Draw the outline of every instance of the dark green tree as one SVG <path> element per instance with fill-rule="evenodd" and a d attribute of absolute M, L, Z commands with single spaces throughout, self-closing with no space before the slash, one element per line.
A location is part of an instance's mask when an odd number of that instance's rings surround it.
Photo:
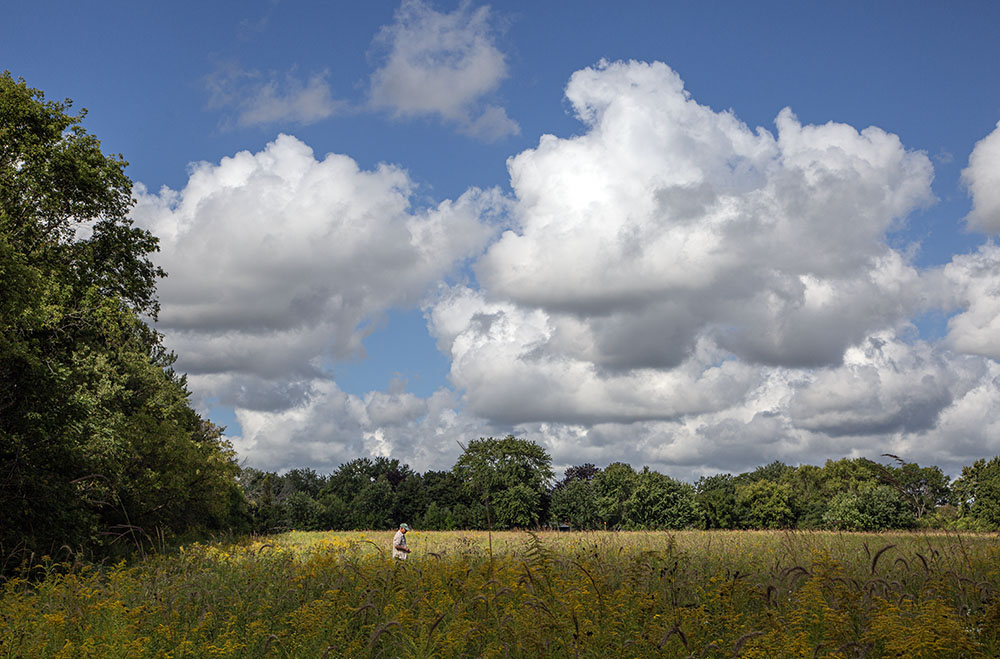
<path fill-rule="evenodd" d="M 590 482 L 602 470 L 591 463 L 584 463 L 586 464 L 568 467 L 565 471 L 563 479 L 556 483 L 555 490 L 571 482 L 579 480 Z"/>
<path fill-rule="evenodd" d="M 428 530 L 452 530 L 452 526 L 453 520 L 449 514 L 448 509 L 438 505 L 437 502 L 431 502 L 427 507 L 423 514 L 419 519 L 419 525 L 421 529 Z"/>
<path fill-rule="evenodd" d="M 965 527 L 980 530 L 1000 530 L 1000 455 L 989 460 L 981 459 L 975 461 L 972 465 L 963 467 L 961 474 L 952 485 L 955 497 L 959 506 L 960 520 Z"/>
<path fill-rule="evenodd" d="M 823 468 L 813 465 L 803 464 L 788 472 L 780 480 L 792 488 L 791 507 L 796 518 L 796 527 L 804 529 L 818 529 L 824 526 L 823 517 L 828 507 L 831 495 L 824 485 Z"/>
<path fill-rule="evenodd" d="M 680 482 L 644 466 L 641 472 L 636 473 L 631 494 L 624 502 L 624 524 L 626 528 L 644 530 L 667 529 L 681 529 L 696 525 L 699 520 L 695 498 L 695 490 L 692 485 Z"/>
<path fill-rule="evenodd" d="M 824 517 L 825 524 L 831 528 L 854 531 L 880 531 L 890 529 L 899 529 L 913 527 L 915 518 L 907 500 L 897 489 L 886 485 L 869 485 L 858 490 L 841 492 L 834 496 Z"/>
<path fill-rule="evenodd" d="M 483 438 L 469 442 L 453 468 L 453 472 L 459 480 L 465 484 L 466 490 L 485 505 L 490 516 L 496 511 L 496 523 L 501 526 L 518 526 L 526 518 L 520 513 L 513 513 L 530 504 L 535 508 L 526 516 L 536 522 L 541 516 L 541 497 L 553 477 L 550 456 L 542 447 L 531 441 L 509 435 L 501 439 Z M 527 500 L 527 493 L 537 493 L 537 499 Z M 517 495 L 505 493 L 518 486 Z M 498 506 L 498 501 L 504 501 L 505 505 Z"/>
<path fill-rule="evenodd" d="M 321 521 L 321 528 L 325 530 L 346 530 L 350 529 L 352 524 L 350 504 L 333 493 L 319 496 L 318 502 L 322 508 Z"/>
<path fill-rule="evenodd" d="M 915 519 L 919 520 L 939 506 L 951 503 L 950 480 L 938 466 L 922 467 L 915 463 L 908 463 L 893 454 L 885 454 L 882 456 L 890 458 L 897 464 L 885 466 L 873 462 L 873 467 L 881 477 L 881 481 L 897 490 L 907 503 Z"/>
<path fill-rule="evenodd" d="M 550 510 L 550 518 L 557 523 L 568 523 L 573 529 L 584 530 L 597 529 L 601 527 L 601 518 L 599 513 L 596 489 L 590 480 L 573 479 L 554 489 L 551 495 Z"/>
<path fill-rule="evenodd" d="M 326 479 L 326 483 L 320 495 L 333 494 L 348 502 L 359 492 L 361 488 L 374 481 L 378 475 L 373 461 L 368 458 L 358 458 L 342 464 Z"/>
<path fill-rule="evenodd" d="M 284 474 L 283 479 L 288 493 L 301 492 L 315 499 L 324 487 L 326 483 L 326 478 L 318 474 L 315 470 L 307 468 L 301 468 L 299 469 L 292 469 Z"/>
<path fill-rule="evenodd" d="M 289 522 L 289 527 L 293 529 L 309 531 L 324 530 L 323 523 L 324 507 L 304 491 L 293 491 L 285 500 L 284 505 L 287 511 Z"/>
<path fill-rule="evenodd" d="M 102 154 L 99 141 L 80 126 L 84 113 L 70 115 L 71 103 L 46 101 L 43 94 L 6 73 L 0 74 L 0 517 L 0 553 L 47 553 L 63 545 L 91 549 L 121 540 L 141 547 L 152 535 L 237 525 L 242 498 L 235 481 L 237 470 L 232 451 L 219 429 L 198 416 L 189 405 L 185 380 L 171 369 L 173 357 L 162 348 L 159 335 L 143 319 L 156 319 L 155 283 L 164 274 L 150 259 L 158 240 L 148 232 L 133 226 L 128 214 L 132 204 L 131 187 L 122 157 Z"/>
<path fill-rule="evenodd" d="M 508 528 L 524 528 L 537 527 L 542 509 L 542 500 L 543 492 L 524 483 L 516 483 L 511 486 L 498 491 L 494 494 L 493 503 L 497 523 Z"/>
<path fill-rule="evenodd" d="M 824 495 L 830 497 L 837 493 L 847 491 L 857 491 L 863 487 L 867 487 L 880 482 L 878 466 L 870 460 L 863 458 L 850 459 L 844 458 L 839 460 L 827 460 L 822 469 L 822 474 L 821 478 Z"/>
<path fill-rule="evenodd" d="M 617 462 L 611 464 L 593 478 L 593 484 L 597 497 L 598 512 L 605 528 L 613 529 L 622 527 L 625 523 L 625 502 L 631 497 L 636 485 L 636 472 L 631 466 L 625 463 Z"/>
<path fill-rule="evenodd" d="M 712 529 L 730 529 L 739 528 L 740 522 L 737 511 L 736 500 L 736 487 L 732 474 L 718 474 L 712 476 L 700 478 L 696 485 L 696 492 L 695 499 L 698 505 L 705 528 Z"/>
<path fill-rule="evenodd" d="M 790 485 L 767 479 L 761 479 L 745 484 L 737 485 L 736 500 L 742 524 L 747 528 L 763 529 L 788 528 L 794 527 L 795 517 L 791 506 L 792 492 Z"/>
<path fill-rule="evenodd" d="M 394 521 L 393 506 L 395 497 L 392 486 L 387 477 L 383 475 L 363 487 L 352 500 L 351 505 L 353 528 L 358 529 L 390 529 L 400 522 Z"/>

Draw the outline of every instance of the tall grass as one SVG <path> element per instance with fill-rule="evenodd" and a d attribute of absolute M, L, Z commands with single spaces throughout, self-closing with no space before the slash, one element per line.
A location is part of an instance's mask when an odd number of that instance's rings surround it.
<path fill-rule="evenodd" d="M 103 566 L 42 562 L 32 578 L 12 578 L 0 590 L 0 657 L 655 657 L 1000 657 L 1000 540 L 988 535 L 735 532 L 494 534 L 495 566 L 491 577 L 485 532 L 412 532 L 407 536 L 413 553 L 407 562 L 388 558 L 392 533 L 291 533 L 240 544 L 194 545 L 128 565 Z"/>

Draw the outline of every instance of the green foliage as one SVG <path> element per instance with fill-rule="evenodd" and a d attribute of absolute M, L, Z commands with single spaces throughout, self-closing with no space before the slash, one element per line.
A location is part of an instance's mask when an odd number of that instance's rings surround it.
<path fill-rule="evenodd" d="M 828 492 L 837 491 L 856 490 L 860 487 L 878 478 L 878 465 L 872 461 L 865 459 L 852 459 L 845 458 L 838 460 L 827 460 L 823 468 L 822 477 L 824 487 Z"/>
<path fill-rule="evenodd" d="M 882 484 L 861 489 L 856 492 L 841 492 L 834 496 L 824 519 L 828 527 L 853 531 L 878 531 L 890 529 L 899 529 L 912 527 L 915 522 L 915 517 L 903 495 L 891 487 Z"/>
<path fill-rule="evenodd" d="M 240 526 L 242 499 L 234 481 L 236 470 L 233 452 L 219 430 L 190 409 L 185 381 L 171 370 L 172 357 L 161 347 L 160 336 L 141 320 L 156 317 L 155 282 L 164 273 L 149 260 L 158 242 L 149 232 L 134 227 L 127 215 L 132 204 L 131 187 L 121 156 L 104 156 L 99 141 L 79 126 L 84 114 L 69 115 L 70 103 L 45 101 L 43 94 L 4 72 L 0 77 L 0 474 L 0 553 L 45 553 L 61 546 L 94 549 L 119 542 L 142 545 L 154 537 L 202 529 Z"/>
<path fill-rule="evenodd" d="M 350 504 L 334 494 L 327 494 L 320 497 L 318 501 L 322 509 L 322 514 L 320 518 L 320 530 L 345 530 L 350 528 L 351 524 L 351 513 Z"/>
<path fill-rule="evenodd" d="M 582 465 L 572 466 L 565 470 L 563 480 L 556 484 L 556 488 L 574 481 L 590 481 L 602 470 L 591 463 L 587 463 Z"/>
<path fill-rule="evenodd" d="M 996 530 L 1000 529 L 1000 455 L 989 460 L 982 459 L 975 461 L 973 465 L 964 467 L 960 476 L 952 486 L 959 506 L 960 514 L 965 526 L 969 528 Z"/>
<path fill-rule="evenodd" d="M 491 508 L 497 511 L 497 522 L 503 526 L 517 526 L 537 523 L 542 516 L 541 497 L 553 477 L 550 456 L 536 443 L 509 435 L 502 439 L 482 438 L 469 442 L 453 468 L 453 473 L 464 484 L 466 491 L 486 505 L 488 515 Z"/>
<path fill-rule="evenodd" d="M 771 463 L 759 467 L 752 471 L 740 475 L 738 479 L 741 483 L 754 482 L 764 480 L 774 482 L 780 482 L 790 475 L 796 469 L 780 461 L 776 460 Z"/>
<path fill-rule="evenodd" d="M 291 529 L 318 530 L 323 528 L 322 521 L 324 510 L 322 505 L 303 491 L 295 491 L 285 500 Z"/>
<path fill-rule="evenodd" d="M 573 529 L 588 530 L 601 528 L 601 518 L 599 514 L 596 489 L 591 481 L 583 480 L 572 480 L 553 490 L 550 503 L 550 518 L 557 523 L 568 523 Z"/>
<path fill-rule="evenodd" d="M 951 491 L 948 477 L 944 475 L 940 468 L 935 466 L 921 467 L 915 463 L 907 463 L 899 457 L 889 454 L 884 454 L 897 462 L 898 466 L 886 466 L 875 464 L 882 481 L 897 490 L 910 508 L 915 519 L 919 520 L 937 507 L 951 502 Z"/>
<path fill-rule="evenodd" d="M 771 480 L 762 479 L 736 487 L 736 504 L 740 511 L 740 517 L 744 525 L 748 528 L 774 529 L 783 528 L 791 528 L 794 524 L 795 518 L 791 507 L 792 490 L 789 485 Z"/>
<path fill-rule="evenodd" d="M 699 518 L 695 501 L 695 488 L 689 484 L 680 482 L 646 467 L 634 477 L 634 486 L 629 497 L 624 501 L 624 527 L 634 529 L 681 529 L 693 526 L 698 522 Z"/>
<path fill-rule="evenodd" d="M 517 483 L 495 493 L 493 501 L 497 525 L 506 528 L 528 528 L 537 526 L 541 509 L 541 493 L 538 489 L 534 489 L 523 483 Z"/>
<path fill-rule="evenodd" d="M 718 474 L 708 477 L 702 477 L 696 485 L 696 494 L 695 499 L 702 517 L 705 528 L 712 529 L 732 529 L 740 526 L 736 504 L 736 485 L 733 478 L 730 474 Z"/>
<path fill-rule="evenodd" d="M 393 509 L 394 495 L 392 486 L 387 478 L 383 475 L 374 481 L 366 484 L 352 501 L 352 510 L 353 528 L 364 529 L 380 529 L 391 528 L 401 522 L 393 519 Z"/>
<path fill-rule="evenodd" d="M 319 475 L 314 469 L 293 469 L 284 474 L 285 485 L 292 490 L 290 491 L 303 493 L 313 498 L 317 497 L 324 486 L 327 479 Z"/>
<path fill-rule="evenodd" d="M 619 528 L 624 526 L 626 522 L 625 513 L 625 502 L 631 497 L 636 485 L 636 472 L 629 464 L 617 462 L 611 464 L 593 479 L 593 484 L 597 497 L 597 508 L 601 519 L 608 528 Z"/>
<path fill-rule="evenodd" d="M 829 460 L 824 466 L 802 465 L 794 468 L 777 461 L 740 475 L 720 474 L 701 478 L 694 487 L 644 467 L 639 473 L 626 463 L 613 463 L 603 470 L 591 464 L 568 467 L 563 478 L 545 492 L 543 478 L 524 466 L 536 458 L 547 468 L 547 455 L 533 443 L 515 439 L 513 443 L 493 439 L 476 441 L 452 471 L 413 472 L 409 466 L 384 458 L 351 460 L 326 478 L 308 470 L 293 470 L 282 476 L 245 470 L 240 479 L 248 498 L 256 532 L 293 528 L 343 529 L 390 528 L 403 519 L 420 528 L 440 530 L 489 528 L 491 520 L 499 527 L 532 527 L 544 522 L 569 525 L 576 530 L 615 529 L 641 530 L 690 528 L 751 529 L 776 528 L 874 530 L 915 527 L 990 529 L 989 523 L 970 514 L 974 500 L 969 493 L 971 475 L 993 473 L 985 462 L 968 469 L 959 489 L 966 493 L 962 509 L 947 503 L 954 496 L 941 469 L 908 463 L 885 466 L 866 459 Z M 306 493 L 318 503 L 320 514 L 294 518 L 286 499 L 294 492 Z M 990 500 L 989 485 L 981 490 L 980 499 Z M 493 491 L 478 489 L 481 483 Z"/>
<path fill-rule="evenodd" d="M 449 513 L 448 509 L 439 505 L 436 501 L 432 501 L 428 506 L 426 510 L 417 523 L 421 529 L 432 530 L 452 530 L 454 521 L 453 517 Z"/>

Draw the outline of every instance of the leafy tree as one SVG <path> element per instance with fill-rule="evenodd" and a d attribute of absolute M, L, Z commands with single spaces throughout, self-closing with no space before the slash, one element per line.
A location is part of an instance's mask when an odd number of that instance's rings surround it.
<path fill-rule="evenodd" d="M 45 553 L 65 544 L 77 548 L 112 544 L 120 539 L 140 545 L 157 530 L 167 535 L 201 527 L 239 526 L 242 501 L 233 454 L 220 429 L 197 416 L 189 405 L 185 380 L 170 368 L 174 358 L 161 347 L 160 336 L 141 319 L 157 317 L 155 283 L 164 273 L 149 260 L 158 242 L 149 232 L 134 227 L 127 215 L 132 204 L 131 187 L 122 157 L 102 154 L 99 141 L 80 126 L 84 113 L 69 115 L 71 103 L 46 101 L 43 94 L 5 72 L 0 77 L 0 475 L 0 554 L 16 551 Z"/>
<path fill-rule="evenodd" d="M 266 472 L 247 467 L 240 470 L 239 481 L 246 498 L 252 532 L 264 534 L 286 531 L 295 526 L 287 501 L 295 491 L 289 482 L 282 476 L 274 472 Z M 303 492 L 297 493 L 308 498 Z"/>
<path fill-rule="evenodd" d="M 449 510 L 441 506 L 436 502 L 431 502 L 420 519 L 420 528 L 428 530 L 452 530 L 451 525 L 454 521 L 449 514 Z"/>
<path fill-rule="evenodd" d="M 289 526 L 293 529 L 310 531 L 321 530 L 323 526 L 324 507 L 304 491 L 299 490 L 293 492 L 285 499 L 284 504 L 288 512 Z"/>
<path fill-rule="evenodd" d="M 453 468 L 453 473 L 465 485 L 466 491 L 478 498 L 487 508 L 487 515 L 491 516 L 491 510 L 497 510 L 497 522 L 506 526 L 515 525 L 525 518 L 522 514 L 513 512 L 529 504 L 535 508 L 526 516 L 536 522 L 541 516 L 541 497 L 553 476 L 550 457 L 544 449 L 534 442 L 509 435 L 502 439 L 482 438 L 469 442 Z M 516 488 L 516 494 L 506 492 Z M 530 501 L 527 493 L 532 493 Z"/>
<path fill-rule="evenodd" d="M 392 486 L 387 477 L 384 475 L 364 486 L 351 501 L 353 528 L 360 529 L 388 529 L 399 523 L 393 519 L 393 503 L 395 498 Z"/>
<path fill-rule="evenodd" d="M 352 528 L 351 523 L 351 509 L 349 504 L 335 494 L 326 494 L 319 497 L 318 502 L 322 508 L 321 521 L 321 529 L 326 530 L 348 530 Z"/>
<path fill-rule="evenodd" d="M 432 471 L 424 472 L 421 478 L 423 494 L 428 506 L 432 503 L 436 503 L 443 508 L 451 508 L 459 504 L 469 505 L 472 501 L 461 480 L 453 471 Z"/>
<path fill-rule="evenodd" d="M 740 475 L 736 479 L 743 484 L 765 480 L 773 482 L 781 482 L 794 468 L 777 460 L 766 465 L 759 467 L 752 471 Z"/>
<path fill-rule="evenodd" d="M 824 483 L 823 468 L 813 465 L 803 464 L 782 476 L 782 482 L 788 484 L 792 489 L 791 507 L 796 518 L 796 527 L 807 529 L 816 529 L 824 526 L 823 516 L 826 512 L 832 495 L 827 489 Z"/>
<path fill-rule="evenodd" d="M 624 502 L 624 525 L 629 528 L 638 529 L 682 529 L 696 524 L 699 518 L 695 501 L 695 489 L 689 484 L 683 483 L 645 467 L 636 474 L 631 494 Z"/>
<path fill-rule="evenodd" d="M 960 520 L 968 527 L 985 530 L 1000 530 L 1000 455 L 989 460 L 981 459 L 975 461 L 972 465 L 963 467 L 961 474 L 952 486 L 959 508 Z"/>
<path fill-rule="evenodd" d="M 350 501 L 362 488 L 375 480 L 377 475 L 374 462 L 368 458 L 359 458 L 342 464 L 327 479 L 321 495 L 333 494 L 346 501 Z"/>
<path fill-rule="evenodd" d="M 611 464 L 600 473 L 595 476 L 593 483 L 597 496 L 597 504 L 599 515 L 606 528 L 619 528 L 625 524 L 625 503 L 631 495 L 636 485 L 636 472 L 630 465 L 619 462 Z"/>
<path fill-rule="evenodd" d="M 862 488 L 856 492 L 841 492 L 834 496 L 824 517 L 827 526 L 834 528 L 853 531 L 879 531 L 889 529 L 907 528 L 913 526 L 915 518 L 904 496 L 894 488 L 884 485 L 875 485 Z"/>
<path fill-rule="evenodd" d="M 398 487 L 400 483 L 416 475 L 408 465 L 400 463 L 398 459 L 392 459 L 382 456 L 377 456 L 373 463 L 373 474 L 376 479 L 383 475 L 393 488 Z"/>
<path fill-rule="evenodd" d="M 552 490 L 550 506 L 550 518 L 559 523 L 566 522 L 576 529 L 595 529 L 600 528 L 601 522 L 597 500 L 597 492 L 592 482 L 584 479 L 573 479 Z"/>
<path fill-rule="evenodd" d="M 301 492 L 312 498 L 316 498 L 324 487 L 326 479 L 320 475 L 313 469 L 306 468 L 304 469 L 293 469 L 284 474 L 283 479 L 286 488 L 289 494 L 297 492 Z"/>
<path fill-rule="evenodd" d="M 538 525 L 541 508 L 542 492 L 523 483 L 517 483 L 495 493 L 494 501 L 496 520 L 499 525 L 509 528 L 520 528 L 533 527 Z"/>
<path fill-rule="evenodd" d="M 893 454 L 883 454 L 898 463 L 896 466 L 883 466 L 873 462 L 874 468 L 878 470 L 882 481 L 896 489 L 903 497 L 909 506 L 915 519 L 919 520 L 938 506 L 950 503 L 951 491 L 949 478 L 937 466 L 921 467 L 915 463 L 908 463 Z"/>
<path fill-rule="evenodd" d="M 740 517 L 747 528 L 789 528 L 794 525 L 795 517 L 791 507 L 792 491 L 790 486 L 773 480 L 764 479 L 737 486 L 736 497 L 737 505 L 740 509 Z"/>
<path fill-rule="evenodd" d="M 555 484 L 555 488 L 557 489 L 577 480 L 590 482 L 602 470 L 591 463 L 586 463 L 582 465 L 568 467 L 564 473 L 564 478 Z"/>
<path fill-rule="evenodd" d="M 880 481 L 878 466 L 870 460 L 863 458 L 852 459 L 844 458 L 840 460 L 827 460 L 822 470 L 822 484 L 824 495 L 831 497 L 837 493 L 847 491 L 855 492 Z"/>
<path fill-rule="evenodd" d="M 490 523 L 486 506 L 476 500 L 468 504 L 457 504 L 449 511 L 449 524 L 450 528 L 463 529 L 490 529 Z"/>
<path fill-rule="evenodd" d="M 718 474 L 712 476 L 700 478 L 696 486 L 696 492 L 695 499 L 701 514 L 705 527 L 711 529 L 729 529 L 738 528 L 740 523 L 737 511 L 736 500 L 736 486 L 732 474 Z"/>

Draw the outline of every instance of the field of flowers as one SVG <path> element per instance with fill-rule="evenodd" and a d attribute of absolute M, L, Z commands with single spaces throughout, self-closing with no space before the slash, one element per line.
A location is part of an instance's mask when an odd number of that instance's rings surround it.
<path fill-rule="evenodd" d="M 392 532 L 344 533 L 290 533 L 238 544 L 197 544 L 115 567 L 42 561 L 22 578 L 9 579 L 0 590 L 0 657 L 912 657 L 1000 657 L 1000 539 L 992 535 L 918 534 L 850 534 L 790 532 L 556 533 L 493 533 L 491 558 L 486 532 L 410 532 L 407 539 L 413 553 L 407 562 L 389 558 Z"/>

